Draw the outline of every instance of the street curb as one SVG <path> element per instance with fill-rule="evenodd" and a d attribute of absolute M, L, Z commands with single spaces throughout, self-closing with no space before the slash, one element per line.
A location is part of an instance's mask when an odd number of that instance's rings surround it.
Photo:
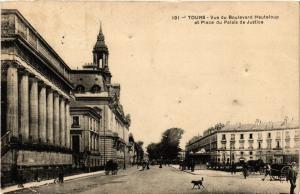
<path fill-rule="evenodd" d="M 179 171 L 185 172 L 193 175 L 198 175 L 193 172 L 191 172 L 184 170 L 183 171 L 174 166 L 171 165 L 171 167 Z"/>
<path fill-rule="evenodd" d="M 1 193 L 6 193 L 15 191 L 24 189 L 33 187 L 37 187 L 50 184 L 54 184 L 54 179 L 48 179 L 50 180 L 46 180 L 39 182 L 33 182 L 25 183 L 23 188 L 19 188 L 17 185 L 11 186 L 5 188 L 1 188 Z M 95 172 L 89 173 L 85 173 L 69 176 L 64 178 L 64 181 L 68 181 L 81 178 L 86 178 L 91 176 L 100 174 L 104 174 L 104 171 L 97 171 Z"/>

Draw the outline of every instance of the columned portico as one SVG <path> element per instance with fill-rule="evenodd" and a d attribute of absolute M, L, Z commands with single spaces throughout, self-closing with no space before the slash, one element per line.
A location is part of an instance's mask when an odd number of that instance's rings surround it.
<path fill-rule="evenodd" d="M 15 166 L 19 174 L 25 172 L 24 181 L 33 181 L 37 173 L 40 178 L 46 178 L 44 172 L 40 173 L 39 168 L 47 169 L 51 170 L 60 166 L 66 166 L 71 167 L 72 163 L 72 154 L 71 149 L 65 149 L 69 145 L 70 111 L 70 106 L 67 102 L 73 98 L 71 92 L 73 88 L 70 78 L 71 69 L 54 50 L 21 14 L 18 10 L 12 9 L 1 9 L 2 20 L 1 37 L 1 187 L 9 183 L 16 179 L 14 171 Z"/>

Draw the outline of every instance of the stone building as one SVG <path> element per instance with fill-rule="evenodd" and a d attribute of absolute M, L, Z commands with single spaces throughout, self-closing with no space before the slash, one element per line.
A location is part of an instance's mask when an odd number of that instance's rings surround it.
<path fill-rule="evenodd" d="M 83 104 L 76 101 L 72 101 L 71 104 L 70 113 L 72 118 L 71 125 L 71 139 L 74 161 L 73 165 L 77 168 L 86 168 L 90 170 L 98 170 L 101 166 L 100 143 L 101 110 L 95 107 L 96 108 L 86 106 Z"/>
<path fill-rule="evenodd" d="M 128 148 L 129 144 L 128 137 L 130 122 L 130 117 L 124 114 L 122 106 L 119 101 L 120 95 L 120 84 L 111 84 L 111 74 L 108 61 L 109 53 L 108 48 L 105 43 L 105 38 L 102 32 L 102 29 L 100 25 L 100 30 L 95 44 L 93 50 L 93 62 L 83 65 L 82 69 L 72 70 L 71 73 L 71 80 L 75 87 L 74 94 L 77 101 L 87 106 L 100 109 L 102 118 L 100 123 L 100 142 L 101 164 L 104 165 L 109 160 L 113 159 L 118 161 L 119 167 L 123 167 L 129 163 Z"/>
<path fill-rule="evenodd" d="M 210 129 L 205 131 L 202 136 L 191 141 L 186 145 L 186 149 L 189 154 L 194 155 L 206 161 L 217 163 L 224 163 L 237 162 L 262 159 L 264 162 L 283 163 L 295 161 L 299 161 L 299 124 L 294 121 L 288 122 L 286 118 L 283 122 L 266 122 L 264 123 L 259 120 L 251 124 L 228 124 L 218 130 Z"/>
<path fill-rule="evenodd" d="M 72 166 L 72 158 L 70 146 L 70 102 L 74 97 L 70 94 L 73 87 L 70 81 L 71 70 L 60 57 L 42 37 L 17 10 L 9 10 L 3 9 L 1 15 L 1 142 L 2 182 L 6 180 L 5 176 L 10 170 L 12 166 L 22 169 L 25 173 L 25 178 L 30 178 L 32 174 L 26 174 L 28 172 L 33 172 L 34 169 L 50 169 L 59 166 Z"/>

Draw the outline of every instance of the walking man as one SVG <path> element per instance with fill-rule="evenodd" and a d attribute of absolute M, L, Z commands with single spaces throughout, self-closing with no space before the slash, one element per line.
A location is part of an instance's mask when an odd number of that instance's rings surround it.
<path fill-rule="evenodd" d="M 232 163 L 231 168 L 231 174 L 233 174 L 231 175 L 236 174 L 236 165 L 233 161 Z"/>
<path fill-rule="evenodd" d="M 245 163 L 243 166 L 243 173 L 245 180 L 247 178 L 248 174 L 248 165 Z"/>
<path fill-rule="evenodd" d="M 271 176 L 271 168 L 270 164 L 267 164 L 266 167 L 265 175 L 263 179 L 262 178 L 263 182 L 268 175 L 270 176 L 270 177 L 271 180 L 271 178 L 270 174 Z"/>
<path fill-rule="evenodd" d="M 290 181 L 290 194 L 294 194 L 294 191 L 296 187 L 297 173 L 298 175 L 296 164 L 296 162 L 292 162 L 292 166 L 290 170 L 288 172 L 287 177 L 287 181 Z"/>

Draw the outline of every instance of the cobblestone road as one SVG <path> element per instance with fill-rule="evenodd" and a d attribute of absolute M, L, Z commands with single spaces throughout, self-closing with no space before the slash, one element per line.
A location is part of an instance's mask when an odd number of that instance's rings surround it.
<path fill-rule="evenodd" d="M 172 193 L 252 193 L 289 193 L 289 185 L 287 182 L 271 181 L 261 181 L 262 175 L 252 175 L 246 180 L 239 174 L 233 175 L 233 176 L 226 172 L 214 171 L 208 170 L 198 171 L 196 175 L 180 171 L 172 167 L 163 166 L 162 170 L 156 166 L 147 171 L 140 171 L 134 167 L 124 171 L 120 171 L 118 175 L 111 176 L 97 175 L 91 177 L 78 179 L 65 182 L 63 185 L 56 184 L 52 184 L 30 189 L 26 189 L 16 192 L 21 194 L 34 193 L 49 194 L 47 193 L 63 194 L 80 193 L 85 194 L 98 193 L 105 194 L 103 193 L 116 194 L 127 193 L 131 194 L 140 193 L 151 193 L 155 194 Z M 201 179 L 201 177 L 204 177 L 204 181 L 205 189 L 196 189 L 192 190 L 191 180 Z"/>

